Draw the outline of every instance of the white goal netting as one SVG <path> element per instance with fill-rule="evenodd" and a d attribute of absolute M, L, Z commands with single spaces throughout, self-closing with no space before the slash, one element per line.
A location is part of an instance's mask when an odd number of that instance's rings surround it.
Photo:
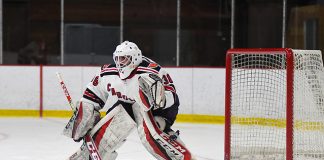
<path fill-rule="evenodd" d="M 287 66 L 290 65 L 287 61 L 287 52 L 284 50 L 240 50 L 231 53 L 231 67 L 226 69 L 231 69 L 230 88 L 229 94 L 230 98 L 230 121 L 230 140 L 230 159 L 269 159 L 273 160 L 282 159 L 286 159 L 287 127 L 287 88 Z M 313 160 L 324 159 L 324 76 L 324 72 L 321 52 L 313 50 L 292 50 L 293 60 L 293 114 L 293 128 L 291 136 L 293 145 L 291 146 L 293 151 L 292 157 L 296 160 Z"/>

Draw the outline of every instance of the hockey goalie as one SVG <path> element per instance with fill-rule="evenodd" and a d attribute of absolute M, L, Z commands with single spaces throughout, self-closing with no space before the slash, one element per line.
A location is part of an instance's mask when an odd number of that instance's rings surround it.
<path fill-rule="evenodd" d="M 102 66 L 100 71 L 88 85 L 80 101 L 77 102 L 77 110 L 73 115 L 63 131 L 64 135 L 73 138 L 74 141 L 80 141 L 89 132 L 97 148 L 101 159 L 106 160 L 114 160 L 118 155 L 116 151 L 125 141 L 132 130 L 136 128 L 142 143 L 150 154 L 151 153 L 157 160 L 189 160 L 193 159 L 191 154 L 179 137 L 179 131 L 175 131 L 171 129 L 178 113 L 179 101 L 174 84 L 169 74 L 158 64 L 148 58 L 143 56 L 140 50 L 135 43 L 125 41 L 116 47 L 113 57 L 115 64 L 111 64 Z M 88 148 L 83 144 L 78 151 L 68 158 L 71 160 L 91 160 Z M 101 118 L 99 112 L 105 105 L 109 108 L 105 116 Z"/>

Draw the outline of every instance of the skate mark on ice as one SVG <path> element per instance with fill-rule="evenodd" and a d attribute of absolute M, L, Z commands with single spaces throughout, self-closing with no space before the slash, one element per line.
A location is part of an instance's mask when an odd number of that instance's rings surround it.
<path fill-rule="evenodd" d="M 0 133 L 0 142 L 4 140 L 8 139 L 9 135 L 4 133 Z"/>

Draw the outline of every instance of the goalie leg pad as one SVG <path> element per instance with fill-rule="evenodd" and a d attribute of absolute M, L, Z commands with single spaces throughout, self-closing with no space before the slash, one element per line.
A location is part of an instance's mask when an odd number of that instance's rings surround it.
<path fill-rule="evenodd" d="M 96 110 L 95 110 L 93 105 L 85 102 L 79 102 L 77 103 L 78 109 L 73 115 L 63 131 L 63 134 L 67 136 L 68 137 L 72 138 L 76 141 L 82 140 L 81 139 L 100 119 L 100 113 Z"/>
<path fill-rule="evenodd" d="M 126 138 L 131 132 L 135 127 L 136 125 L 134 121 L 126 111 L 122 105 L 118 105 L 113 109 L 94 126 L 90 133 L 93 137 L 93 139 L 100 155 L 103 160 L 115 160 L 117 156 L 116 150 L 124 143 Z M 83 144 L 80 149 L 74 154 L 70 158 L 70 160 L 89 160 L 89 151 Z"/>
<path fill-rule="evenodd" d="M 90 157 L 89 152 L 86 147 L 84 143 L 83 143 L 78 151 L 77 151 L 67 159 L 70 160 L 81 160 L 79 159 L 86 160 L 90 160 Z"/>
<path fill-rule="evenodd" d="M 157 125 L 151 112 L 151 111 L 146 112 L 141 109 L 139 108 L 141 107 L 133 107 L 135 118 L 137 124 L 137 128 L 138 134 L 140 137 L 142 143 L 149 152 L 155 157 L 160 160 L 191 160 L 192 158 L 190 151 L 182 144 L 184 143 L 179 143 L 178 140 L 172 140 L 170 139 L 170 135 L 161 131 Z"/>
<path fill-rule="evenodd" d="M 100 156 L 103 152 L 112 152 L 119 148 L 125 141 L 127 137 L 136 126 L 136 124 L 134 121 L 126 111 L 123 107 L 122 105 L 118 105 L 111 111 L 100 121 L 96 125 L 91 132 L 91 135 L 93 135 L 93 139 L 95 143 L 98 147 Z"/>

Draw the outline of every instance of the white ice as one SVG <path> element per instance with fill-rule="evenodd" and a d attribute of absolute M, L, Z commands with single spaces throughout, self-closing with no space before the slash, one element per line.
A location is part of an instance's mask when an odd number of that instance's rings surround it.
<path fill-rule="evenodd" d="M 68 120 L 69 119 L 53 118 L 0 118 L 0 159 L 11 160 L 65 160 L 78 149 L 82 142 L 77 143 L 61 134 L 64 127 Z M 180 130 L 180 136 L 181 138 L 192 153 L 198 160 L 223 160 L 224 142 L 224 129 L 223 125 L 192 124 L 184 123 L 176 123 L 172 128 L 176 130 Z M 142 145 L 138 137 L 136 130 L 134 130 L 122 147 L 117 150 L 118 154 L 119 154 L 117 160 L 155 160 L 145 149 Z"/>

